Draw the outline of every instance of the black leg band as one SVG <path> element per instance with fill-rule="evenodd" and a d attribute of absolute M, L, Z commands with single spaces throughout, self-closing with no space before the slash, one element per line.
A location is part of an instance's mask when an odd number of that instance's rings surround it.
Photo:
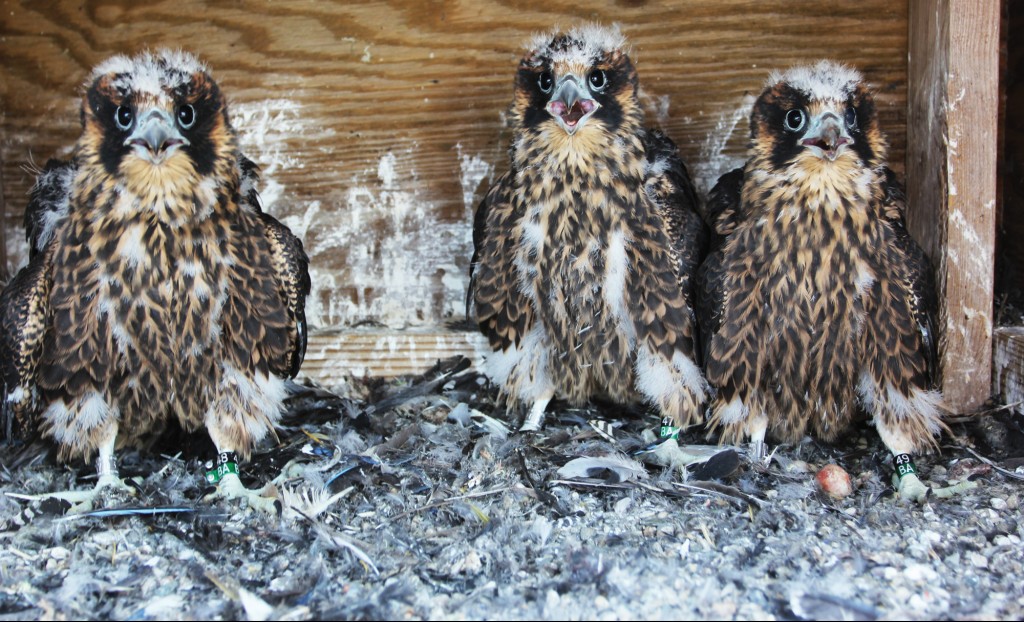
<path fill-rule="evenodd" d="M 908 454 L 901 454 L 894 456 L 893 463 L 896 473 L 900 479 L 907 475 L 913 474 L 917 473 L 916 467 L 910 455 Z"/>

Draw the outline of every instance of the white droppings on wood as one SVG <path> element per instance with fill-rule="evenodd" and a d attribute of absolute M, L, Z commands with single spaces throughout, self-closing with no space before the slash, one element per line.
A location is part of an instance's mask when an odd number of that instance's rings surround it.
<path fill-rule="evenodd" d="M 493 179 L 494 165 L 489 163 L 477 155 L 471 157 L 463 153 L 463 148 L 460 142 L 456 146 L 460 164 L 460 181 L 463 194 L 463 202 L 471 222 L 477 204 L 486 192 L 486 188 L 482 189 L 480 196 L 476 196 L 476 191 L 485 177 L 490 183 Z"/>
<path fill-rule="evenodd" d="M 960 209 L 954 209 L 951 215 L 951 221 L 954 226 L 950 229 L 949 236 L 957 234 L 966 242 L 965 248 L 972 248 L 976 250 L 966 255 L 968 262 L 967 269 L 971 271 L 972 275 L 971 279 L 980 275 L 984 275 L 990 270 L 992 257 L 985 251 L 988 247 L 976 230 L 975 226 L 968 219 Z M 951 257 L 955 254 L 951 244 L 948 252 Z"/>
<path fill-rule="evenodd" d="M 238 133 L 239 145 L 243 153 L 260 166 L 262 180 L 258 188 L 264 209 L 271 213 L 275 213 L 275 205 L 284 193 L 284 187 L 277 179 L 277 175 L 284 170 L 305 168 L 304 161 L 292 154 L 299 152 L 290 143 L 307 140 L 313 137 L 334 134 L 333 130 L 324 128 L 303 113 L 300 103 L 289 99 L 269 99 L 261 101 L 230 104 L 229 111 L 232 123 Z"/>
<path fill-rule="evenodd" d="M 454 221 L 442 219 L 438 203 L 422 194 L 414 166 L 415 146 L 400 152 L 389 151 L 348 181 L 346 190 L 327 196 L 322 207 L 311 204 L 304 213 L 286 219 L 286 224 L 303 234 L 310 260 L 312 291 L 307 301 L 307 319 L 313 327 L 350 326 L 367 320 L 395 328 L 436 325 L 463 313 L 471 248 L 471 225 L 463 216 Z M 462 178 L 467 186 L 474 175 L 481 175 L 480 167 L 469 157 Z"/>
<path fill-rule="evenodd" d="M 641 86 L 638 95 L 644 110 L 647 116 L 647 125 L 655 125 L 664 130 L 668 125 L 670 118 L 669 112 L 671 101 L 670 95 L 654 95 Z"/>
<path fill-rule="evenodd" d="M 720 113 L 714 129 L 708 133 L 700 147 L 698 161 L 692 164 L 695 185 L 702 196 L 706 196 L 720 176 L 744 164 L 745 156 L 728 156 L 724 154 L 726 147 L 738 126 L 742 127 L 740 131 L 746 133 L 746 125 L 740 126 L 742 120 L 749 118 L 750 112 L 756 100 L 752 94 L 745 94 L 732 110 Z"/>

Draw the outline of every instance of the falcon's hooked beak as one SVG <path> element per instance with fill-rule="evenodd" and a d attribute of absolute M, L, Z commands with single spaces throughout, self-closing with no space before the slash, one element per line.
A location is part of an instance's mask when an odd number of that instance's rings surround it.
<path fill-rule="evenodd" d="M 600 104 L 593 99 L 585 81 L 579 78 L 574 74 L 570 73 L 560 77 L 545 109 L 557 120 L 559 124 L 568 134 L 572 135 L 600 108 Z"/>
<path fill-rule="evenodd" d="M 180 146 L 191 144 L 180 132 L 171 115 L 160 108 L 150 110 L 139 117 L 134 131 L 129 135 L 123 144 L 132 146 L 139 157 L 155 164 L 162 162 Z"/>
<path fill-rule="evenodd" d="M 827 111 L 812 118 L 810 122 L 810 126 L 801 142 L 802 145 L 811 149 L 820 157 L 826 158 L 830 161 L 835 161 L 839 155 L 843 152 L 847 145 L 852 144 L 853 140 L 846 129 L 842 119 L 833 112 Z"/>

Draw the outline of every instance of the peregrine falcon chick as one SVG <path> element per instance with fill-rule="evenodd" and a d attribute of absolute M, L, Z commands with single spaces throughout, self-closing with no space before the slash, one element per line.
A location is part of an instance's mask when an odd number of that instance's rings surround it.
<path fill-rule="evenodd" d="M 186 52 L 163 51 L 110 58 L 92 71 L 81 106 L 82 133 L 70 161 L 51 160 L 37 181 L 25 217 L 32 258 L 0 294 L 0 352 L 6 395 L 4 403 L 11 434 L 41 434 L 57 442 L 60 458 L 96 458 L 100 479 L 93 491 L 61 495 L 87 507 L 101 488 L 125 486 L 116 476 L 115 448 L 144 445 L 175 417 L 186 431 L 206 427 L 219 453 L 218 496 L 246 498 L 252 506 L 270 509 L 272 501 L 242 487 L 237 475 L 236 454 L 246 459 L 257 441 L 273 434 L 285 393 L 284 379 L 296 375 L 303 358 L 306 341 L 304 303 L 310 284 L 302 243 L 283 225 L 260 209 L 255 189 L 258 174 L 255 165 L 240 153 L 223 94 L 203 64 Z"/>
<path fill-rule="evenodd" d="M 517 70 L 511 114 L 510 170 L 495 182 L 478 208 L 474 221 L 474 252 L 469 295 L 475 306 L 477 322 L 492 347 L 485 370 L 512 403 L 531 405 L 522 430 L 539 429 L 548 402 L 556 395 L 577 404 L 599 395 L 621 403 L 644 400 L 680 426 L 698 420 L 707 388 L 695 358 L 697 334 L 690 294 L 705 238 L 693 185 L 672 141 L 661 132 L 645 129 L 638 95 L 638 77 L 619 30 L 589 25 L 534 38 Z"/>
<path fill-rule="evenodd" d="M 705 214 L 713 236 L 712 247 L 697 277 L 705 373 L 716 393 L 710 405 L 710 426 L 721 429 L 726 442 L 751 437 L 755 454 L 763 456 L 765 436 L 792 443 L 808 432 L 828 442 L 841 436 L 860 408 L 872 417 L 882 439 L 899 464 L 911 464 L 910 454 L 937 446 L 936 436 L 944 430 L 942 396 L 936 388 L 935 295 L 928 259 L 904 227 L 904 193 L 886 164 L 887 142 L 880 128 L 873 98 L 858 71 L 830 60 L 771 74 L 752 111 L 749 153 L 745 166 L 723 176 L 710 194 Z M 927 490 L 914 473 L 907 472 L 898 485 L 902 497 L 920 499 Z"/>

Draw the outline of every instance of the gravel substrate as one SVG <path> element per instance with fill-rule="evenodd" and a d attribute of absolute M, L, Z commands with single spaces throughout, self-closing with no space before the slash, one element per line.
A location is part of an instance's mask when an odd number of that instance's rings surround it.
<path fill-rule="evenodd" d="M 106 506 L 150 512 L 142 515 L 63 517 L 61 504 L 9 496 L 91 486 L 91 466 L 61 466 L 42 448 L 5 448 L 0 473 L 0 619 L 687 619 L 1021 619 L 1024 615 L 1021 508 L 1022 482 L 1013 478 L 1023 450 L 1019 420 L 1005 411 L 955 424 L 940 453 L 917 459 L 922 480 L 939 485 L 971 475 L 980 486 L 950 500 L 933 500 L 921 506 L 900 504 L 892 492 L 890 458 L 871 427 L 864 425 L 838 446 L 806 441 L 777 448 L 769 468 L 751 466 L 742 448 L 688 469 L 638 463 L 659 422 L 649 415 L 616 408 L 554 409 L 541 434 L 506 433 L 507 415 L 473 373 L 385 384 L 353 382 L 336 390 L 345 401 L 310 392 L 296 397 L 279 446 L 265 448 L 243 472 L 255 486 L 276 477 L 282 515 L 261 515 L 235 503 L 202 501 L 201 458 L 207 449 L 201 436 L 170 439 L 148 452 L 121 452 L 121 476 L 139 475 L 138 495 L 106 498 Z M 836 500 L 819 489 L 814 475 L 832 462 L 851 474 L 853 494 Z M 614 440 L 605 439 L 587 423 L 594 418 L 614 423 Z M 678 443 L 684 446 L 709 444 L 700 433 L 688 433 Z"/>

